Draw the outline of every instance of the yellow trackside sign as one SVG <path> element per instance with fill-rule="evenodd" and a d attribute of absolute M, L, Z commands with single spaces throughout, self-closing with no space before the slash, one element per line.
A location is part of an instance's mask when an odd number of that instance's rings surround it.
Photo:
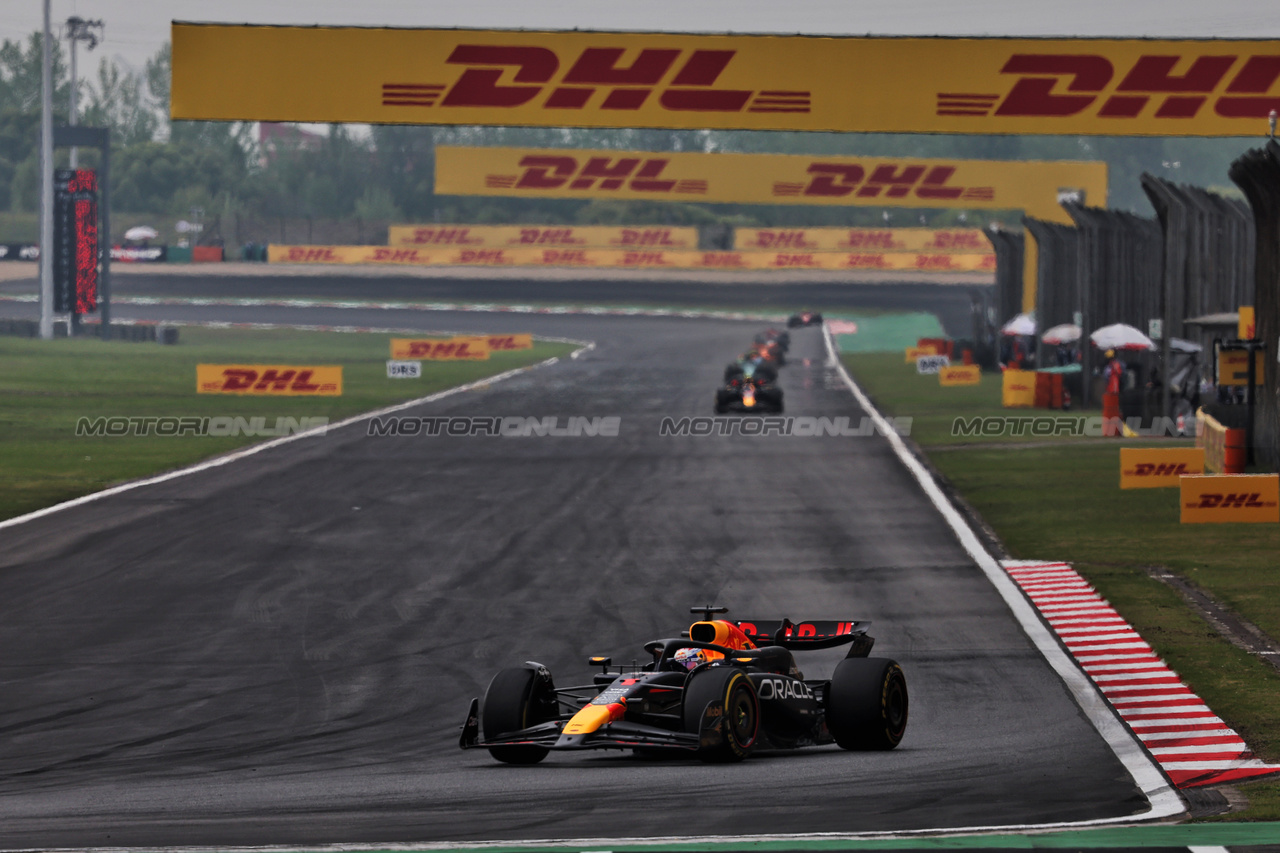
<path fill-rule="evenodd" d="M 1232 386 L 1248 386 L 1248 351 L 1243 349 L 1219 349 L 1218 354 L 1218 384 Z M 1264 383 L 1265 354 L 1263 350 L 1254 350 L 1255 384 L 1259 385 Z"/>
<path fill-rule="evenodd" d="M 486 340 L 489 352 L 501 351 L 524 350 L 533 348 L 532 334 L 508 334 L 504 335 L 489 335 Z"/>
<path fill-rule="evenodd" d="M 740 227 L 735 229 L 735 250 L 882 252 L 942 253 L 994 254 L 993 246 L 981 229 L 878 228 L 770 228 Z"/>
<path fill-rule="evenodd" d="M 231 365 L 197 364 L 197 393 L 208 393 L 273 396 L 340 396 L 342 392 L 342 366 L 251 365 L 237 364 Z"/>
<path fill-rule="evenodd" d="M 1180 476 L 1204 474 L 1204 450 L 1200 448 L 1120 448 L 1120 489 L 1160 488 L 1175 488 L 1179 486 Z"/>
<path fill-rule="evenodd" d="M 593 248 L 620 249 L 653 248 L 669 250 L 696 250 L 698 246 L 698 230 L 692 227 L 641 226 L 635 227 L 588 226 L 510 226 L 436 225 L 393 225 L 389 229 L 388 244 L 394 247 L 431 249 L 466 248 L 574 249 Z"/>
<path fill-rule="evenodd" d="M 1225 522 L 1274 523 L 1280 522 L 1280 475 L 1274 474 L 1219 474 L 1215 475 L 1185 476 L 1180 478 L 1181 523 L 1221 523 Z"/>
<path fill-rule="evenodd" d="M 1238 332 L 1237 337 L 1242 340 L 1251 340 L 1257 337 L 1256 332 L 1256 327 L 1255 310 L 1253 306 L 1240 306 L 1238 314 Z"/>
<path fill-rule="evenodd" d="M 1002 375 L 1002 406 L 1007 407 L 1035 407 L 1035 372 L 1012 369 L 1006 369 Z"/>
<path fill-rule="evenodd" d="M 442 195 L 686 201 L 698 202 L 1024 210 L 1034 217 L 1070 224 L 1058 201 L 1060 189 L 1082 190 L 1091 204 L 1106 205 L 1107 163 L 1082 161 L 996 161 L 947 158 L 814 156 L 762 154 L 437 146 L 435 192 Z M 930 233 L 928 229 L 903 229 L 886 237 L 886 229 L 742 229 L 735 249 L 823 249 L 865 252 L 896 251 L 992 253 L 991 245 L 980 233 L 969 228 Z"/>
<path fill-rule="evenodd" d="M 488 360 L 490 354 L 489 339 L 484 336 L 459 336 L 450 338 L 432 338 L 412 339 L 392 338 L 390 344 L 390 356 L 392 360 L 429 360 L 452 361 Z"/>
<path fill-rule="evenodd" d="M 905 363 L 911 365 L 915 365 L 920 357 L 936 355 L 937 353 L 936 347 L 929 345 L 927 346 L 914 346 L 905 348 Z"/>
<path fill-rule="evenodd" d="M 940 386 L 966 386 L 979 385 L 981 381 L 981 368 L 976 365 L 956 365 L 941 368 L 938 373 Z"/>
<path fill-rule="evenodd" d="M 754 36 L 653 33 L 263 26 L 174 23 L 172 31 L 172 118 L 191 119 L 474 125 L 774 129 L 854 132 L 1164 136 L 1258 136 L 1270 111 L 1280 107 L 1280 43 L 1263 40 L 1043 39 Z"/>

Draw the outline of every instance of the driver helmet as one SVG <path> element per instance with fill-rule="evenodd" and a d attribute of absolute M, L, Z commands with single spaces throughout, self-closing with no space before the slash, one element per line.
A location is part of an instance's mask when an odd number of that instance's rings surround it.
<path fill-rule="evenodd" d="M 673 656 L 673 663 L 684 670 L 691 670 L 710 659 L 706 652 L 702 649 L 694 648 L 681 648 Z"/>

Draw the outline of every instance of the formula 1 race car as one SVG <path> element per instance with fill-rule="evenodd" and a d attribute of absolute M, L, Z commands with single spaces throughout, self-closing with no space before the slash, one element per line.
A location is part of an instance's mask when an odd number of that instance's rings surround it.
<path fill-rule="evenodd" d="M 757 344 L 775 342 L 784 354 L 789 350 L 790 338 L 789 332 L 771 328 L 755 336 L 754 341 Z"/>
<path fill-rule="evenodd" d="M 875 641 L 865 633 L 869 622 L 712 619 L 728 608 L 709 606 L 691 609 L 703 616 L 682 637 L 650 641 L 644 647 L 652 661 L 612 669 L 609 657 L 591 657 L 587 663 L 602 668 L 588 685 L 557 688 L 547 667 L 535 662 L 500 671 L 490 683 L 483 699 L 472 699 L 460 741 L 462 749 L 487 748 L 495 759 L 515 765 L 540 762 L 551 750 L 630 749 L 643 753 L 686 754 L 707 761 L 739 761 L 758 749 L 789 749 L 835 743 L 846 750 L 889 750 L 900 744 L 908 719 L 908 693 L 902 668 L 893 660 L 867 657 Z M 804 679 L 792 653 L 847 645 L 851 646 L 829 679 Z"/>
<path fill-rule="evenodd" d="M 754 360 L 745 359 L 729 365 L 725 371 L 724 386 L 716 390 L 714 409 L 715 414 L 724 414 L 731 411 L 747 413 L 764 412 L 780 414 L 784 411 L 783 392 L 777 385 L 777 370 L 773 364 L 764 360 Z"/>
<path fill-rule="evenodd" d="M 821 325 L 823 321 L 822 313 L 812 312 L 801 312 L 791 316 L 788 320 L 787 324 L 789 328 L 803 327 L 813 325 Z"/>

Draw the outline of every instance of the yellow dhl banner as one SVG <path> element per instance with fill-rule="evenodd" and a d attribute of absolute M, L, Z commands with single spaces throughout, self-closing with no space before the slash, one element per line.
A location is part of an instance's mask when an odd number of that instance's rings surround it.
<path fill-rule="evenodd" d="M 920 357 L 937 354 L 937 348 L 931 345 L 924 346 L 913 346 L 905 348 L 905 364 L 914 365 Z"/>
<path fill-rule="evenodd" d="M 1256 327 L 1255 310 L 1253 306 L 1240 306 L 1238 312 L 1238 322 L 1237 337 L 1242 340 L 1251 340 L 1257 337 L 1256 332 Z"/>
<path fill-rule="evenodd" d="M 1202 448 L 1120 448 L 1120 489 L 1165 488 L 1178 487 L 1181 476 L 1204 474 L 1205 454 Z"/>
<path fill-rule="evenodd" d="M 388 245 L 395 247 L 442 249 L 451 247 L 472 248 L 655 248 L 671 250 L 696 250 L 698 246 L 698 230 L 692 227 L 641 226 L 633 227 L 587 226 L 488 226 L 466 225 L 399 225 L 389 227 Z"/>
<path fill-rule="evenodd" d="M 735 233 L 735 248 L 740 250 L 805 251 L 829 251 L 895 253 L 905 252 L 928 253 L 994 254 L 994 248 L 981 229 L 870 228 L 736 228 Z"/>
<path fill-rule="evenodd" d="M 1218 384 L 1230 386 L 1248 386 L 1248 350 L 1235 350 L 1219 349 L 1218 354 Z M 1265 352 L 1261 350 L 1254 350 L 1255 385 L 1264 384 Z"/>
<path fill-rule="evenodd" d="M 512 267 L 529 266 L 557 267 L 731 270 L 870 270 L 936 272 L 989 272 L 995 270 L 995 256 L 991 254 L 960 254 L 912 252 L 825 252 L 671 251 L 660 249 L 552 249 L 522 248 L 498 249 L 445 247 L 433 250 L 366 246 L 288 246 L 271 244 L 268 249 L 268 260 L 274 263 L 451 265 Z"/>
<path fill-rule="evenodd" d="M 392 338 L 390 342 L 390 356 L 392 360 L 430 360 L 434 361 L 479 360 L 488 360 L 490 355 L 489 339 L 483 336 L 459 336 L 450 338 L 426 338 L 414 339 Z"/>
<path fill-rule="evenodd" d="M 436 150 L 436 194 L 520 197 L 694 201 L 700 202 L 1026 210 L 1033 217 L 1070 223 L 1058 200 L 1061 189 L 1080 190 L 1091 204 L 1105 206 L 1107 188 L 1106 162 L 968 160 L 951 158 L 813 156 L 803 155 L 438 146 Z M 860 248 L 840 245 L 838 237 L 831 248 Z"/>
<path fill-rule="evenodd" d="M 229 365 L 197 364 L 197 393 L 208 393 L 277 396 L 340 396 L 342 392 L 342 366 L 255 365 L 235 364 Z"/>
<path fill-rule="evenodd" d="M 1007 407 L 1035 407 L 1035 371 L 1007 369 L 1002 374 L 1002 406 Z"/>
<path fill-rule="evenodd" d="M 1181 523 L 1222 523 L 1233 522 L 1256 523 L 1280 523 L 1280 474 L 1215 474 L 1180 477 Z"/>
<path fill-rule="evenodd" d="M 1198 136 L 1257 136 L 1270 110 L 1280 107 L 1280 45 L 1267 40 L 824 37 L 651 33 L 269 26 L 175 23 L 172 27 L 172 119 L 479 125 L 777 129 L 870 132 Z"/>
<path fill-rule="evenodd" d="M 977 365 L 955 365 L 941 368 L 938 373 L 940 386 L 972 386 L 981 384 L 981 368 Z"/>

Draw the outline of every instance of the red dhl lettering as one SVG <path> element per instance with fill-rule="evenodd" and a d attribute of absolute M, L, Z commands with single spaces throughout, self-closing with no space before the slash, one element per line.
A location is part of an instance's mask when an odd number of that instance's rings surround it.
<path fill-rule="evenodd" d="M 413 232 L 410 242 L 429 245 L 474 245 L 482 242 L 481 238 L 472 238 L 469 234 L 469 228 L 417 228 Z"/>
<path fill-rule="evenodd" d="M 740 253 L 732 252 L 719 253 L 717 252 L 709 252 L 702 255 L 701 266 L 728 268 L 739 268 L 747 266 L 745 260 Z"/>
<path fill-rule="evenodd" d="M 978 251 L 985 251 L 990 249 L 990 244 L 983 238 L 971 231 L 939 231 L 934 233 L 926 248 L 941 251 L 961 249 L 968 249 Z"/>
<path fill-rule="evenodd" d="M 409 343 L 408 358 L 420 358 L 424 359 L 473 358 L 477 356 L 476 352 L 470 349 L 470 341 L 459 341 L 447 340 L 443 341 L 415 340 Z"/>
<path fill-rule="evenodd" d="M 905 245 L 899 241 L 894 240 L 892 231 L 887 230 L 869 231 L 863 231 L 849 230 L 846 239 L 839 244 L 840 248 L 859 249 L 892 249 L 901 248 Z"/>
<path fill-rule="evenodd" d="M 513 350 L 518 349 L 515 340 L 513 336 L 490 336 L 488 339 L 488 346 L 490 350 Z"/>
<path fill-rule="evenodd" d="M 625 246 L 652 246 L 679 247 L 684 245 L 683 241 L 673 240 L 671 236 L 671 228 L 636 229 L 623 228 L 618 243 Z"/>
<path fill-rule="evenodd" d="M 1063 119 L 1091 111 L 1099 117 L 1121 120 L 1135 118 L 1150 108 L 1155 118 L 1179 120 L 1195 118 L 1212 98 L 1214 113 L 1223 118 L 1266 118 L 1271 110 L 1280 110 L 1280 96 L 1271 92 L 1280 76 L 1280 54 L 1246 55 L 1224 53 L 1219 55 L 1142 55 L 1130 66 L 1118 68 L 1106 57 L 1090 54 L 1012 54 L 999 71 L 1016 78 L 1005 94 L 965 94 L 937 93 L 937 115 L 1054 117 Z"/>
<path fill-rule="evenodd" d="M 1208 493 L 1201 495 L 1198 504 L 1187 504 L 1196 508 L 1207 509 L 1258 508 L 1272 505 L 1272 502 L 1262 502 L 1260 493 Z"/>
<path fill-rule="evenodd" d="M 321 385 L 310 383 L 314 370 L 284 370 L 268 369 L 259 374 L 257 370 L 242 368 L 230 368 L 224 370 L 221 391 L 281 392 L 282 391 L 307 392 L 321 390 Z"/>
<path fill-rule="evenodd" d="M 625 188 L 635 192 L 671 193 L 678 182 L 659 178 L 669 162 L 668 158 L 608 157 L 591 157 L 580 167 L 578 158 L 565 155 L 526 155 L 517 164 L 524 170 L 510 185 L 516 189 L 549 190 L 567 186 L 573 190 L 587 191 L 595 189 L 615 191 Z M 508 182 L 501 176 L 490 176 L 489 183 Z"/>
<path fill-rule="evenodd" d="M 681 112 L 809 112 L 810 91 L 739 90 L 715 88 L 715 84 L 737 51 L 718 49 L 645 48 L 624 57 L 629 51 L 618 47 L 587 47 L 571 59 L 541 45 L 492 45 L 458 44 L 444 62 L 464 68 L 452 84 L 391 82 L 383 84 L 382 105 L 399 107 L 516 108 L 534 103 L 542 109 L 561 111 L 583 110 L 593 101 L 602 110 L 637 111 L 655 96 L 659 109 Z"/>
<path fill-rule="evenodd" d="M 582 245 L 586 241 L 575 238 L 572 228 L 557 229 L 522 228 L 517 242 L 521 245 Z"/>
<path fill-rule="evenodd" d="M 874 254 L 850 253 L 846 260 L 846 266 L 862 268 L 887 268 L 891 266 L 884 254 Z"/>
<path fill-rule="evenodd" d="M 1186 463 L 1138 463 L 1132 471 L 1127 473 L 1133 476 L 1181 476 L 1189 473 Z"/>
<path fill-rule="evenodd" d="M 592 264 L 585 250 L 543 250 L 542 261 L 545 264 L 574 265 L 588 265 Z"/>
<path fill-rule="evenodd" d="M 934 270 L 943 269 L 953 269 L 954 265 L 950 256 L 946 255 L 925 255 L 921 254 L 916 256 L 915 268 L 919 269 Z"/>
<path fill-rule="evenodd" d="M 807 196 L 830 197 L 843 197 L 854 194 L 858 197 L 870 197 L 903 198 L 911 195 L 923 199 L 956 199 L 967 197 L 989 200 L 993 197 L 992 188 L 952 186 L 948 183 L 958 167 L 947 165 L 936 165 L 931 167 L 893 162 L 882 163 L 873 167 L 869 174 L 863 166 L 856 164 L 812 162 L 806 171 L 813 176 L 801 194 Z"/>
<path fill-rule="evenodd" d="M 754 239 L 747 244 L 762 249 L 774 249 L 778 250 L 816 248 L 817 244 L 807 240 L 805 230 L 778 230 L 756 229 Z"/>
<path fill-rule="evenodd" d="M 462 250 L 457 256 L 457 263 L 466 264 L 470 263 L 483 264 L 504 264 L 508 262 L 503 250 Z"/>
<path fill-rule="evenodd" d="M 341 258 L 330 247 L 301 247 L 295 246 L 288 249 L 286 260 L 292 262 L 340 262 Z"/>
<path fill-rule="evenodd" d="M 622 265 L 629 266 L 655 266 L 670 265 L 663 252 L 631 251 L 626 251 L 623 256 Z"/>
<path fill-rule="evenodd" d="M 419 256 L 418 249 L 380 248 L 375 249 L 369 260 L 376 262 L 423 262 L 427 261 L 427 256 Z"/>
<path fill-rule="evenodd" d="M 811 253 L 798 254 L 782 253 L 778 253 L 775 257 L 772 266 L 783 267 L 813 267 L 818 265 L 814 257 Z"/>

